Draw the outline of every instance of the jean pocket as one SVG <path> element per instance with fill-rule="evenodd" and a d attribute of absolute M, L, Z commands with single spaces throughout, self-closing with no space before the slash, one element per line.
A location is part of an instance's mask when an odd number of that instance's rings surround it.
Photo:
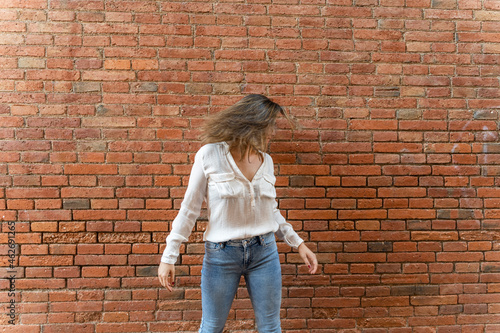
<path fill-rule="evenodd" d="M 205 244 L 205 250 L 206 252 L 210 252 L 215 253 L 213 252 L 218 252 L 221 250 L 222 246 L 222 244 L 220 243 L 216 243 L 208 241 L 206 241 Z"/>
<path fill-rule="evenodd" d="M 276 240 L 273 238 L 271 239 L 270 239 L 264 242 L 265 245 L 263 245 L 267 248 L 271 248 L 272 249 L 277 248 Z"/>

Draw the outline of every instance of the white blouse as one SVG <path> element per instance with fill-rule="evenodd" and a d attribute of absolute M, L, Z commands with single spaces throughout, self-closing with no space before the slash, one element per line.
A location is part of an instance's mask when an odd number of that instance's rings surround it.
<path fill-rule="evenodd" d="M 273 232 L 290 246 L 297 248 L 303 241 L 279 212 L 277 206 L 273 160 L 268 154 L 264 152 L 265 159 L 250 182 L 239 169 L 229 151 L 229 145 L 225 142 L 204 145 L 196 154 L 187 189 L 178 214 L 172 224 L 172 229 L 166 240 L 167 245 L 162 255 L 161 262 L 174 264 L 177 260 L 181 243 L 187 241 L 200 212 L 203 201 L 207 201 L 208 223 L 203 239 L 213 242 L 224 242 L 230 240 L 247 238 Z"/>

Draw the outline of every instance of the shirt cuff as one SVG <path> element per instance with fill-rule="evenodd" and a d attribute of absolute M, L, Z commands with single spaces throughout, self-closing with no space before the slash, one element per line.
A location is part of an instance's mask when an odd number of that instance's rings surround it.
<path fill-rule="evenodd" d="M 161 258 L 161 262 L 164 263 L 171 264 L 175 264 L 177 262 L 177 258 L 173 258 L 166 256 L 162 256 Z"/>
<path fill-rule="evenodd" d="M 285 242 L 290 246 L 296 249 L 305 241 L 302 239 L 295 233 L 293 236 L 289 237 L 285 237 Z"/>
<path fill-rule="evenodd" d="M 161 258 L 161 262 L 170 264 L 174 264 L 177 262 L 178 256 L 179 255 L 178 251 L 171 251 L 171 248 L 170 250 L 168 245 L 164 250 Z"/>

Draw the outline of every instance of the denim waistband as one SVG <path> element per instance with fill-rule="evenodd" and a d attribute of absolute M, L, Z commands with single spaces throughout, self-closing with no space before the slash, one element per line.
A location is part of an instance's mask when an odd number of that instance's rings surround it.
<path fill-rule="evenodd" d="M 219 244 L 221 244 L 225 246 L 237 246 L 244 247 L 252 245 L 258 243 L 262 245 L 264 245 L 270 243 L 270 242 L 275 240 L 274 236 L 274 232 L 270 232 L 268 233 L 248 238 L 240 239 L 230 240 L 223 242 L 219 242 Z"/>

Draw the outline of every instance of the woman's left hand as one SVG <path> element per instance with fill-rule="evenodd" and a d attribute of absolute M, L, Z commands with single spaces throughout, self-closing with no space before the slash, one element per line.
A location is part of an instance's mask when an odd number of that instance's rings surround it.
<path fill-rule="evenodd" d="M 308 267 L 309 269 L 309 273 L 312 274 L 316 273 L 318 266 L 318 262 L 315 254 L 306 246 L 304 242 L 303 241 L 298 248 L 299 253 L 304 262 Z"/>

